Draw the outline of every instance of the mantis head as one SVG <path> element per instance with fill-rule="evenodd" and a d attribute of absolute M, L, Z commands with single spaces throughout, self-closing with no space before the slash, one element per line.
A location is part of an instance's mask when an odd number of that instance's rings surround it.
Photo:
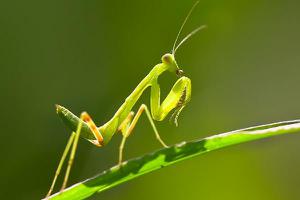
<path fill-rule="evenodd" d="M 182 70 L 178 67 L 177 63 L 173 54 L 167 53 L 168 54 L 164 54 L 161 59 L 162 59 L 162 63 L 164 63 L 167 67 L 170 72 L 175 72 L 178 77 L 182 77 L 184 74 L 183 70 Z"/>

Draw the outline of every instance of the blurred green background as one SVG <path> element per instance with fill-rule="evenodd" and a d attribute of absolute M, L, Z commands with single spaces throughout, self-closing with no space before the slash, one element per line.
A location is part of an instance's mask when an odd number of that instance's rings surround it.
<path fill-rule="evenodd" d="M 40 199 L 46 194 L 60 157 L 70 133 L 55 114 L 54 104 L 58 102 L 78 114 L 82 111 L 88 111 L 99 125 L 107 121 L 144 76 L 159 62 L 162 55 L 170 51 L 178 30 L 185 16 L 195 0 L 143 1 L 133 0 L 123 1 L 77 1 L 11 1 L 0 2 L 0 42 L 1 134 L 0 199 Z M 192 140 L 214 134 L 245 127 L 284 120 L 300 118 L 299 90 L 300 54 L 300 2 L 295 0 L 254 0 L 250 1 L 230 0 L 220 0 L 214 1 L 202 0 L 184 29 L 184 35 L 199 25 L 206 24 L 209 28 L 196 35 L 178 50 L 176 58 L 179 65 L 193 81 L 192 101 L 181 114 L 178 129 L 166 121 L 157 123 L 163 139 L 169 144 Z M 265 200 L 300 199 L 300 155 L 300 135 L 295 134 L 240 145 L 207 154 L 152 173 L 97 195 L 91 199 L 223 199 L 260 199 Z M 116 164 L 120 135 L 116 135 L 107 147 L 99 149 L 80 139 L 78 152 L 69 184 L 74 184 Z M 144 115 L 126 145 L 125 158 L 131 158 L 160 148 Z M 174 75 L 166 73 L 160 79 L 164 96 L 176 79 Z M 149 103 L 149 90 L 138 103 Z"/>

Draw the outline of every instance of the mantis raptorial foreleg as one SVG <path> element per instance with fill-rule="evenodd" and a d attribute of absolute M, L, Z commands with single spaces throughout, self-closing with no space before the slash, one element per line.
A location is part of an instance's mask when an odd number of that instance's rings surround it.
<path fill-rule="evenodd" d="M 161 104 L 160 103 L 160 87 L 157 81 L 154 81 L 151 86 L 151 99 L 150 97 L 151 111 L 154 120 L 160 121 L 164 120 L 168 113 L 176 107 L 175 113 L 178 109 L 177 108 L 181 108 L 183 107 L 190 101 L 191 97 L 191 81 L 189 78 L 185 77 L 180 77 L 182 78 L 178 79 L 167 96 Z M 177 126 L 177 118 L 175 118 L 175 123 Z"/>

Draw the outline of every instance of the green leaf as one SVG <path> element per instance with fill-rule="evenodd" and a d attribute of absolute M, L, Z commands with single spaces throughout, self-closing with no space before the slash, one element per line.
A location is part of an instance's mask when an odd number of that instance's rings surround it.
<path fill-rule="evenodd" d="M 55 200 L 70 199 L 84 199 L 94 194 L 108 189 L 152 171 L 160 169 L 183 160 L 215 150 L 223 148 L 228 146 L 269 137 L 277 135 L 291 133 L 300 131 L 300 120 L 296 120 L 292 121 L 288 121 L 270 124 L 248 128 L 211 136 L 200 140 L 189 142 L 184 142 L 168 148 L 161 149 L 155 152 L 124 162 L 121 167 L 116 166 L 109 169 L 96 176 L 74 185 L 59 193 L 52 195 L 49 199 Z"/>

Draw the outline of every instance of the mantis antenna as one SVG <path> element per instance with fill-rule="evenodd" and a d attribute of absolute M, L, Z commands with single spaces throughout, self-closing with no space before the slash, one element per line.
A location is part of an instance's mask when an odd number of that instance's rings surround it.
<path fill-rule="evenodd" d="M 172 52 L 172 53 L 175 57 L 176 50 L 188 39 L 196 33 L 201 30 L 207 27 L 205 26 L 207 25 L 203 25 L 197 28 L 190 33 L 176 46 L 176 44 L 183 29 L 183 28 L 185 25 L 191 14 L 196 6 L 198 5 L 199 1 L 197 1 L 190 10 L 181 26 L 179 31 L 176 37 L 175 41 L 173 45 Z"/>
<path fill-rule="evenodd" d="M 176 51 L 186 40 L 187 40 L 192 36 L 198 32 L 199 31 L 207 27 L 206 25 L 201 25 L 203 26 L 200 26 L 191 32 L 185 37 L 184 37 L 174 50 L 173 53 L 174 56 Z"/>

